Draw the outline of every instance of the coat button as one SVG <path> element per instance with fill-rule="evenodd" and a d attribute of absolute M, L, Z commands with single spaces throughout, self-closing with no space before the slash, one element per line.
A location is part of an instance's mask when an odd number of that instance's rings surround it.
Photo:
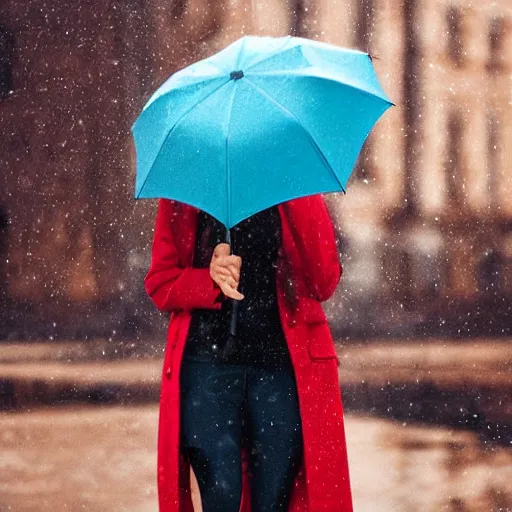
<path fill-rule="evenodd" d="M 168 367 L 166 370 L 165 374 L 168 379 L 170 379 L 172 372 L 171 367 Z"/>
<path fill-rule="evenodd" d="M 295 326 L 297 322 L 295 319 L 291 319 L 290 321 L 289 319 L 288 325 L 291 327 Z"/>

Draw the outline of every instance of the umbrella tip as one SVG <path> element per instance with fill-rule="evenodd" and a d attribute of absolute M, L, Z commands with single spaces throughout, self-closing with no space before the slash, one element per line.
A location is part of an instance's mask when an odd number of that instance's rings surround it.
<path fill-rule="evenodd" d="M 242 70 L 238 70 L 236 71 L 232 71 L 230 74 L 230 79 L 235 80 L 235 81 L 240 79 L 244 77 L 244 73 Z"/>

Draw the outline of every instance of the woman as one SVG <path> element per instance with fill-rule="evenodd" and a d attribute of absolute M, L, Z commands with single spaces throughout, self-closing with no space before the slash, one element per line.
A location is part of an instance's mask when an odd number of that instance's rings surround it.
<path fill-rule="evenodd" d="M 147 292 L 160 310 L 171 312 L 162 378 L 158 443 L 158 487 L 161 512 L 191 512 L 189 472 L 191 465 L 198 480 L 204 511 L 247 512 L 285 511 L 292 512 L 351 512 L 352 508 L 343 420 L 343 410 L 338 381 L 338 362 L 327 321 L 320 303 L 331 296 L 339 281 L 341 272 L 332 224 L 322 197 L 314 195 L 285 202 L 246 219 L 233 229 L 235 254 L 230 256 L 228 246 L 223 243 L 223 228 L 211 217 L 190 206 L 170 200 L 159 200 L 151 264 L 145 282 Z M 232 299 L 240 300 L 235 350 L 227 355 L 225 350 Z"/>

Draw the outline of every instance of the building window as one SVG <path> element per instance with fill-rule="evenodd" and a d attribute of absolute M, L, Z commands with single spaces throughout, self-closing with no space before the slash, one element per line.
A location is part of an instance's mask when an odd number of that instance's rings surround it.
<path fill-rule="evenodd" d="M 489 201 L 492 208 L 496 200 L 498 185 L 499 161 L 500 160 L 499 149 L 499 119 L 497 114 L 494 110 L 487 113 L 487 145 L 488 179 L 488 185 Z"/>
<path fill-rule="evenodd" d="M 413 286 L 412 261 L 411 255 L 405 250 L 392 247 L 388 244 L 383 249 L 381 257 L 382 265 L 384 272 L 384 276 L 387 282 L 390 299 L 399 301 L 405 306 L 412 304 Z"/>
<path fill-rule="evenodd" d="M 307 37 L 306 19 L 307 9 L 304 0 L 295 0 L 292 2 L 291 15 L 291 35 L 297 37 Z"/>
<path fill-rule="evenodd" d="M 9 221 L 7 212 L 0 204 L 0 279 L 2 279 L 2 283 L 0 286 L 0 299 L 5 303 L 7 290 L 7 271 L 8 249 L 8 229 Z"/>
<path fill-rule="evenodd" d="M 494 250 L 489 250 L 484 253 L 479 263 L 478 270 L 478 283 L 480 292 L 489 295 L 498 292 L 502 289 L 503 281 L 503 272 L 505 261 L 502 255 L 498 252 Z"/>
<path fill-rule="evenodd" d="M 12 73 L 14 50 L 14 38 L 12 34 L 5 25 L 0 24 L 0 100 L 8 97 L 11 93 L 13 88 Z"/>
<path fill-rule="evenodd" d="M 405 309 L 409 309 L 413 303 L 413 283 L 414 279 L 412 271 L 412 259 L 410 254 L 406 251 L 399 251 L 398 258 L 397 281 L 399 288 L 399 293 Z"/>
<path fill-rule="evenodd" d="M 356 3 L 357 7 L 357 17 L 354 35 L 355 41 L 355 46 L 361 50 L 370 53 L 369 48 L 372 40 L 374 20 L 374 0 L 361 0 Z"/>
<path fill-rule="evenodd" d="M 355 179 L 359 181 L 367 182 L 373 180 L 375 176 L 373 160 L 372 141 L 372 134 L 370 134 L 366 140 L 362 148 L 355 166 L 353 174 Z"/>
<path fill-rule="evenodd" d="M 188 0 L 173 0 L 175 1 L 171 3 L 171 9 L 172 15 L 175 20 L 178 20 L 183 19 L 188 7 Z"/>
<path fill-rule="evenodd" d="M 459 202 L 463 185 L 463 177 L 461 171 L 461 163 L 462 145 L 463 129 L 461 117 L 459 113 L 453 113 L 449 115 L 447 130 L 447 142 L 445 167 L 446 179 L 446 189 L 449 200 Z"/>
<path fill-rule="evenodd" d="M 464 60 L 463 37 L 463 17 L 460 9 L 452 6 L 447 9 L 446 19 L 448 30 L 448 54 L 453 63 L 457 66 L 461 66 Z"/>
<path fill-rule="evenodd" d="M 489 72 L 497 73 L 503 69 L 505 60 L 504 57 L 504 43 L 506 28 L 505 19 L 501 16 L 492 18 L 489 25 L 488 39 L 489 43 L 489 57 L 487 63 L 487 68 Z"/>
<path fill-rule="evenodd" d="M 405 174 L 404 179 L 404 189 L 403 196 L 407 201 L 405 211 L 411 214 L 416 210 L 420 200 L 416 183 L 418 178 L 415 171 L 418 167 L 419 148 L 423 143 L 421 133 L 421 114 L 424 108 L 424 94 L 422 90 L 422 77 L 423 59 L 418 27 L 418 21 L 421 16 L 420 2 L 406 1 L 402 3 L 403 9 L 403 30 L 402 37 L 404 42 L 402 51 L 403 69 L 402 83 L 403 87 L 402 91 L 404 122 L 404 128 L 407 135 L 404 139 L 403 161 Z"/>

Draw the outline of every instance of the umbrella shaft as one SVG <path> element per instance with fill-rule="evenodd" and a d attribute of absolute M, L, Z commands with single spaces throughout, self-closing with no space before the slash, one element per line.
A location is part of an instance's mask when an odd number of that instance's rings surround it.
<path fill-rule="evenodd" d="M 232 336 L 236 336 L 236 329 L 238 309 L 238 302 L 236 299 L 232 299 L 232 310 L 230 326 L 230 333 Z M 226 241 L 230 246 L 230 254 L 233 254 L 233 250 L 231 232 L 230 228 L 226 228 Z"/>

